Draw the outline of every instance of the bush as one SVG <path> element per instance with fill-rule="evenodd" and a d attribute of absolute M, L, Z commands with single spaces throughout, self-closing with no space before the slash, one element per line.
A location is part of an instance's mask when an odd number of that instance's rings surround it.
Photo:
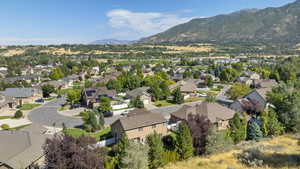
<path fill-rule="evenodd" d="M 2 124 L 1 127 L 2 129 L 7 130 L 11 127 L 7 124 Z"/>
<path fill-rule="evenodd" d="M 260 147 L 253 147 L 255 148 L 251 148 L 244 150 L 240 153 L 235 154 L 235 155 L 239 161 L 251 167 L 258 167 L 262 166 L 264 162 L 261 157 L 262 154 L 260 150 Z"/>
<path fill-rule="evenodd" d="M 23 117 L 23 112 L 21 110 L 17 110 L 14 115 L 15 116 L 13 117 L 18 119 Z"/>
<path fill-rule="evenodd" d="M 163 154 L 163 159 L 164 157 L 163 162 L 164 160 L 165 164 L 178 161 L 180 158 L 180 156 L 178 152 L 176 151 L 165 150 Z"/>

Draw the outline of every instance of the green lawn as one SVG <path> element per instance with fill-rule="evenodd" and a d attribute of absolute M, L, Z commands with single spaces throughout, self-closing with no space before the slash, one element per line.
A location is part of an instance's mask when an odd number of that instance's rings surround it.
<path fill-rule="evenodd" d="M 20 110 L 31 110 L 41 105 L 42 104 L 23 104 L 20 108 Z"/>
<path fill-rule="evenodd" d="M 31 125 L 32 124 L 25 124 L 27 125 L 22 125 L 17 127 L 11 128 L 8 129 L 10 130 L 19 130 Z"/>
<path fill-rule="evenodd" d="M 0 116 L 0 120 L 6 119 L 10 119 L 14 117 L 12 116 Z"/>
<path fill-rule="evenodd" d="M 162 100 L 154 102 L 154 105 L 158 107 L 162 107 L 174 105 L 174 104 L 169 101 L 165 100 Z"/>
<path fill-rule="evenodd" d="M 93 133 L 89 133 L 81 129 L 78 129 L 72 128 L 64 130 L 64 133 L 68 134 L 74 137 L 78 137 L 82 135 L 93 137 L 98 141 L 101 140 L 103 140 L 110 137 L 111 128 L 109 127 L 105 128 L 104 129 Z"/>
<path fill-rule="evenodd" d="M 197 97 L 191 97 L 183 101 L 185 102 L 185 103 L 199 101 L 203 101 L 204 99 L 205 98 Z"/>

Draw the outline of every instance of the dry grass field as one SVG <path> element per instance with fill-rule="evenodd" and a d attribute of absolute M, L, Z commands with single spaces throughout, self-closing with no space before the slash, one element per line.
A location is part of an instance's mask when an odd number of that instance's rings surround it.
<path fill-rule="evenodd" d="M 14 49 L 8 50 L 4 52 L 0 53 L 0 56 L 6 57 L 10 56 L 23 54 L 25 51 L 26 50 L 22 49 L 16 48 L 18 49 Z"/>
<path fill-rule="evenodd" d="M 170 164 L 164 167 L 164 169 L 255 169 L 269 169 L 273 168 L 288 169 L 300 169 L 300 147 L 297 140 L 294 136 L 290 135 L 285 135 L 270 139 L 266 139 L 260 142 L 254 142 L 243 143 L 239 145 L 233 150 L 205 157 L 196 157 L 191 159 L 191 160 Z M 243 164 L 236 158 L 236 154 L 250 148 L 256 148 L 261 152 L 258 158 L 263 160 L 263 165 L 258 167 L 251 167 L 247 165 Z"/>
<path fill-rule="evenodd" d="M 161 48 L 165 48 L 168 50 L 163 52 L 166 53 L 174 53 L 191 52 L 208 52 L 216 49 L 215 48 L 215 47 L 211 45 L 207 44 L 199 44 L 195 46 L 187 45 L 189 46 L 168 46 L 156 45 L 154 46 L 148 45 L 145 47 L 152 47 Z"/>

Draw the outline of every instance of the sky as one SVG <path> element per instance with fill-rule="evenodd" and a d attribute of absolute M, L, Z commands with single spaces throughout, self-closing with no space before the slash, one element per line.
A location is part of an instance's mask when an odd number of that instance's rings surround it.
<path fill-rule="evenodd" d="M 0 5 L 0 45 L 56 44 L 69 43 L 73 44 L 78 43 L 89 43 L 96 40 L 106 39 L 135 40 L 162 32 L 176 25 L 187 22 L 193 18 L 208 17 L 214 16 L 220 14 L 226 14 L 243 9 L 256 8 L 277 7 L 295 1 L 293 0 L 1 0 Z"/>

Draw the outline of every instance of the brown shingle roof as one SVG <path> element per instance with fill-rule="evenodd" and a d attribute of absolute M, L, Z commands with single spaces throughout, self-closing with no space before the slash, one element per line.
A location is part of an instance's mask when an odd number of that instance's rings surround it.
<path fill-rule="evenodd" d="M 175 112 L 171 113 L 171 115 L 181 119 L 185 119 L 186 120 L 188 119 L 188 115 L 193 114 L 199 114 L 208 117 L 209 120 L 213 123 L 217 122 L 219 120 L 226 120 L 230 119 L 234 116 L 235 112 L 232 110 L 217 103 L 209 102 L 201 102 L 203 103 L 193 106 L 188 106 L 186 105 L 182 107 L 182 108 Z"/>
<path fill-rule="evenodd" d="M 160 124 L 166 122 L 166 119 L 159 113 L 153 113 L 148 111 L 144 109 L 138 109 L 130 113 L 129 114 L 127 117 L 121 117 L 117 122 L 119 121 L 125 131 L 134 129 L 142 127 L 150 126 L 156 124 Z"/>

